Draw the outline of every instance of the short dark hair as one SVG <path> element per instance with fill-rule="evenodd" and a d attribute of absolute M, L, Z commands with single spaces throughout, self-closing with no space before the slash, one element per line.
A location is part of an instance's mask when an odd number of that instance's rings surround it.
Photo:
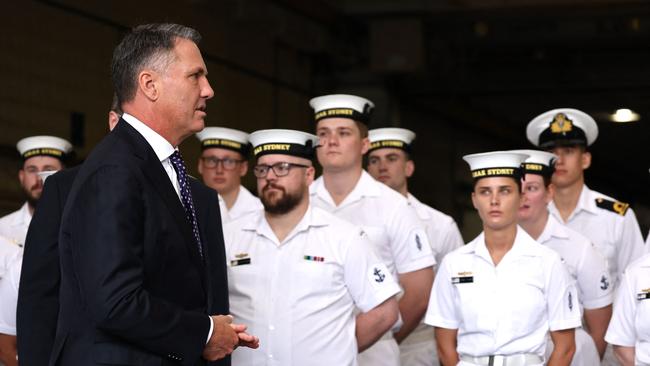
<path fill-rule="evenodd" d="M 144 68 L 149 67 L 160 70 L 168 66 L 174 55 L 172 51 L 178 38 L 187 39 L 197 44 L 200 42 L 201 36 L 196 30 L 182 25 L 167 23 L 147 24 L 134 27 L 122 40 L 114 50 L 111 65 L 111 76 L 115 93 L 117 97 L 118 105 L 131 101 L 135 96 L 137 88 L 137 76 Z"/>
<path fill-rule="evenodd" d="M 123 114 L 120 103 L 119 102 L 116 93 L 114 93 L 109 111 L 113 111 L 114 112 L 120 116 Z"/>

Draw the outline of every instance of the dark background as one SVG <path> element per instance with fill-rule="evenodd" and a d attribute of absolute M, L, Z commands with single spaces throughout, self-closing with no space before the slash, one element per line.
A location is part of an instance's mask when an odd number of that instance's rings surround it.
<path fill-rule="evenodd" d="M 423 201 L 457 218 L 467 241 L 480 231 L 479 221 L 469 201 L 470 177 L 461 155 L 477 152 L 530 147 L 524 135 L 527 121 L 550 108 L 575 107 L 595 116 L 601 133 L 592 148 L 594 165 L 587 171 L 588 186 L 632 204 L 645 234 L 650 226 L 650 155 L 647 150 L 650 143 L 650 70 L 650 6 L 647 1 L 597 0 L 268 0 L 102 1 L 66 0 L 3 2 L 0 9 L 0 214 L 16 210 L 24 201 L 16 177 L 20 161 L 14 145 L 20 138 L 38 134 L 52 134 L 73 140 L 80 161 L 106 132 L 111 94 L 109 64 L 112 50 L 128 28 L 141 23 L 168 21 L 192 26 L 203 34 L 202 48 L 216 96 L 208 104 L 208 124 L 252 131 L 263 128 L 291 128 L 313 131 L 312 112 L 307 103 L 312 96 L 333 93 L 351 93 L 367 97 L 378 104 L 371 127 L 402 126 L 418 133 L 415 158 L 417 169 L 410 190 Z M 621 124 L 611 123 L 606 116 L 618 108 L 629 108 L 641 114 L 640 122 Z M 189 139 L 181 147 L 192 172 L 199 148 L 196 139 Z M 250 187 L 254 181 L 248 177 L 245 183 Z"/>

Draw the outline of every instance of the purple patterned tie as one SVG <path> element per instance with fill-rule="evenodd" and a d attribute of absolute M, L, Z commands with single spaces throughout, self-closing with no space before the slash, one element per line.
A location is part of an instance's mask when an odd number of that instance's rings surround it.
<path fill-rule="evenodd" d="M 180 152 L 177 149 L 169 158 L 176 172 L 180 188 L 181 201 L 185 211 L 187 219 L 191 223 L 194 236 L 196 243 L 197 243 L 200 255 L 203 257 L 202 247 L 198 227 L 195 210 L 193 205 L 193 201 L 188 179 L 186 168 Z"/>

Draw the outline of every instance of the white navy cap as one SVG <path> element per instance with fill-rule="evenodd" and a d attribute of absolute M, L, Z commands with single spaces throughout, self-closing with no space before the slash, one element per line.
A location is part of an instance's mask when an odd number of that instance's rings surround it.
<path fill-rule="evenodd" d="M 25 160 L 34 156 L 49 156 L 64 160 L 66 156 L 72 149 L 71 143 L 64 139 L 58 137 L 42 135 L 40 136 L 34 136 L 21 139 L 16 145 L 19 152 Z"/>
<path fill-rule="evenodd" d="M 370 143 L 370 147 L 368 152 L 382 148 L 396 148 L 411 152 L 412 143 L 416 136 L 415 132 L 402 128 L 380 128 L 367 131 Z"/>
<path fill-rule="evenodd" d="M 549 152 L 538 150 L 530 150 L 512 150 L 512 152 L 520 153 L 530 155 L 524 162 L 522 166 L 523 174 L 536 174 L 548 177 L 551 177 L 554 171 L 555 163 L 558 157 L 556 155 Z"/>
<path fill-rule="evenodd" d="M 245 157 L 247 156 L 250 150 L 249 141 L 249 134 L 245 132 L 233 129 L 222 127 L 205 127 L 202 131 L 196 134 L 196 136 L 201 142 L 202 151 L 209 148 L 222 148 L 232 150 L 240 153 Z"/>
<path fill-rule="evenodd" d="M 250 134 L 249 139 L 253 147 L 253 153 L 256 158 L 268 154 L 281 154 L 295 156 L 312 160 L 315 154 L 315 150 L 319 143 L 318 137 L 312 134 L 301 131 L 284 129 L 269 129 L 265 130 L 256 131 Z"/>
<path fill-rule="evenodd" d="M 528 123 L 526 132 L 528 140 L 534 145 L 546 149 L 558 146 L 565 146 L 578 145 L 589 146 L 595 141 L 598 135 L 598 127 L 595 120 L 585 112 L 576 109 L 568 108 L 559 108 L 542 113 Z"/>
<path fill-rule="evenodd" d="M 374 103 L 365 98 L 357 96 L 344 94 L 333 94 L 331 95 L 320 96 L 310 100 L 309 104 L 314 109 L 316 122 L 325 118 L 346 118 L 355 120 L 367 124 L 370 122 L 370 116 L 374 107 Z"/>
<path fill-rule="evenodd" d="M 521 168 L 522 164 L 530 155 L 517 152 L 507 151 L 497 151 L 493 152 L 489 152 L 466 155 L 462 157 L 469 165 L 472 173 L 472 177 L 476 180 L 483 178 L 494 177 L 512 177 L 518 180 L 521 176 Z"/>

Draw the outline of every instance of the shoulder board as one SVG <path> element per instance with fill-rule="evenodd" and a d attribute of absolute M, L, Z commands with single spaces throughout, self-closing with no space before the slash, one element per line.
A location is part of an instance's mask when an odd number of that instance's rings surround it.
<path fill-rule="evenodd" d="M 602 198 L 595 199 L 596 205 L 600 208 L 614 212 L 623 216 L 625 215 L 629 207 L 629 204 L 624 202 L 614 201 Z"/>

